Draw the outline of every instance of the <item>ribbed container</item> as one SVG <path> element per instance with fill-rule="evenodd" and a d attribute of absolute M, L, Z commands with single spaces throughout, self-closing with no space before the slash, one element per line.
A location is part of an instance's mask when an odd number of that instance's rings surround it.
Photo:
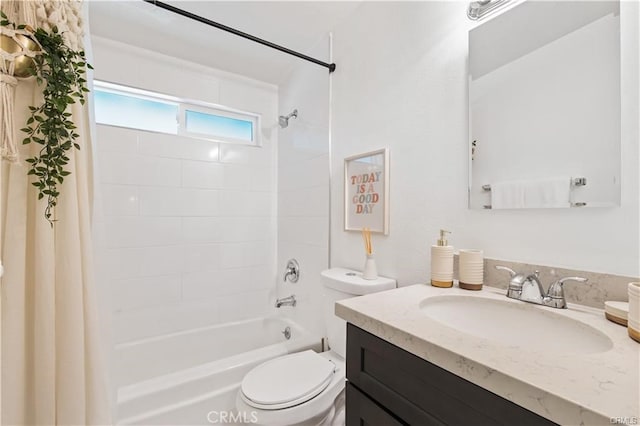
<path fill-rule="evenodd" d="M 482 250 L 468 249 L 461 249 L 459 252 L 459 287 L 468 290 L 481 290 L 483 285 L 484 259 Z"/>
<path fill-rule="evenodd" d="M 640 343 L 640 282 L 630 282 L 628 286 L 629 310 L 627 323 L 629 336 Z"/>
<path fill-rule="evenodd" d="M 454 250 L 453 246 L 441 246 L 433 245 L 431 248 L 431 285 L 433 286 L 446 288 L 453 286 L 453 268 Z"/>

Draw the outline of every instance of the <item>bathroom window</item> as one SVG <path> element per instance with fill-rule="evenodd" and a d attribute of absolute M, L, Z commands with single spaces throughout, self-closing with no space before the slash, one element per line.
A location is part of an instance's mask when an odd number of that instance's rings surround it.
<path fill-rule="evenodd" d="M 252 142 L 254 138 L 254 122 L 239 114 L 235 114 L 227 113 L 223 115 L 218 113 L 212 113 L 209 109 L 195 108 L 192 106 L 184 107 L 184 130 L 187 135 L 192 135 L 219 138 L 233 141 L 248 142 Z"/>
<path fill-rule="evenodd" d="M 259 145 L 258 134 L 260 119 L 259 115 L 192 100 L 186 100 L 166 95 L 109 83 L 94 81 L 95 117 L 97 123 L 102 124 L 211 140 L 221 142 Z"/>

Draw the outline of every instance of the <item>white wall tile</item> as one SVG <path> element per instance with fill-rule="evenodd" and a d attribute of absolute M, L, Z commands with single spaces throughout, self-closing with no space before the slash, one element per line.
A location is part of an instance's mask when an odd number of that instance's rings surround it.
<path fill-rule="evenodd" d="M 143 156 L 136 156 L 129 153 L 107 151 L 99 154 L 99 165 L 100 181 L 103 183 L 149 185 L 179 187 L 181 180 L 181 165 L 179 160 L 149 157 Z"/>
<path fill-rule="evenodd" d="M 118 311 L 144 307 L 148 307 L 179 302 L 181 295 L 181 280 L 180 275 L 175 275 L 159 276 L 118 280 L 112 280 L 111 284 L 113 291 L 114 309 Z"/>
<path fill-rule="evenodd" d="M 97 124 L 96 127 L 96 145 L 99 152 L 115 151 L 120 152 L 135 153 L 138 148 L 138 132 L 134 130 L 106 125 Z"/>
<path fill-rule="evenodd" d="M 208 243 L 221 241 L 222 229 L 222 219 L 217 217 L 186 217 L 182 219 L 182 235 L 184 243 Z"/>
<path fill-rule="evenodd" d="M 224 164 L 224 183 L 223 188 L 226 190 L 242 190 L 246 191 L 250 189 L 251 185 L 251 174 L 253 167 L 231 164 Z"/>
<path fill-rule="evenodd" d="M 326 246 L 328 239 L 328 216 L 323 216 L 319 217 L 285 217 L 279 218 L 278 224 L 279 234 L 279 240 L 295 243 L 300 243 L 319 246 Z"/>
<path fill-rule="evenodd" d="M 270 303 L 270 291 L 259 291 L 234 295 L 219 297 L 220 306 L 219 310 L 220 320 L 223 322 L 237 321 L 250 318 L 256 315 L 264 315 L 272 310 L 272 303 Z"/>
<path fill-rule="evenodd" d="M 274 178 L 275 176 L 273 168 L 269 167 L 264 167 L 256 166 L 250 168 L 250 190 L 255 191 L 264 191 L 266 192 L 275 191 Z"/>
<path fill-rule="evenodd" d="M 173 302 L 153 307 L 117 312 L 114 316 L 114 343 L 122 343 L 169 333 L 176 332 L 218 323 L 220 321 L 218 304 L 216 300 L 198 300 L 189 302 L 173 303 Z"/>
<path fill-rule="evenodd" d="M 181 243 L 181 220 L 177 217 L 151 217 L 129 216 L 113 216 L 105 218 L 104 223 L 106 232 L 105 239 L 108 247 L 140 247 L 166 245 L 173 245 Z"/>
<path fill-rule="evenodd" d="M 221 264 L 221 244 L 190 244 L 184 246 L 184 265 L 183 272 L 188 272 L 209 271 L 218 269 Z"/>
<path fill-rule="evenodd" d="M 100 187 L 103 206 L 103 214 L 107 216 L 124 216 L 137 215 L 139 212 L 139 202 L 138 187 L 129 185 L 102 184 Z"/>
<path fill-rule="evenodd" d="M 181 190 L 181 196 L 180 194 L 182 210 L 181 215 L 185 217 L 188 216 L 217 216 L 219 213 L 219 191 L 215 190 L 195 189 L 186 188 Z"/>
<path fill-rule="evenodd" d="M 182 169 L 182 186 L 186 188 L 197 188 L 218 189 L 223 187 L 224 166 L 214 162 L 192 161 L 183 160 Z"/>
<path fill-rule="evenodd" d="M 139 174 L 138 169 L 139 164 L 136 156 L 129 153 L 118 152 L 113 151 L 100 152 L 98 157 L 100 178 L 100 183 L 123 184 L 128 184 L 133 185 L 138 183 L 138 178 Z"/>
<path fill-rule="evenodd" d="M 273 240 L 273 233 L 272 218 L 268 217 L 223 217 L 219 219 L 219 226 L 220 232 L 218 235 L 220 241 L 227 242 L 271 241 Z"/>
<path fill-rule="evenodd" d="M 105 253 L 105 262 L 108 268 L 107 273 L 109 277 L 122 279 L 129 278 L 166 275 L 180 273 L 183 267 L 184 261 L 183 262 L 184 255 L 181 246 L 166 246 L 135 248 L 126 248 L 108 249 Z"/>
<path fill-rule="evenodd" d="M 284 191 L 329 184 L 329 159 L 327 155 L 323 155 L 312 159 L 291 163 L 286 163 L 278 167 L 279 175 L 278 181 L 279 183 L 279 190 Z"/>
<path fill-rule="evenodd" d="M 220 191 L 220 216 L 270 216 L 272 213 L 271 209 L 272 207 L 273 198 L 270 193 L 260 192 L 230 191 Z"/>
<path fill-rule="evenodd" d="M 214 299 L 225 293 L 232 292 L 232 284 L 224 281 L 220 274 L 220 270 L 213 270 L 209 271 L 198 271 L 183 273 L 182 278 L 182 298 L 186 301 L 199 300 Z"/>
<path fill-rule="evenodd" d="M 141 131 L 139 134 L 139 153 L 149 156 L 155 156 L 174 159 L 184 159 L 201 161 L 216 162 L 219 160 L 219 144 L 216 142 L 173 135 Z"/>
<path fill-rule="evenodd" d="M 193 272 L 183 274 L 182 282 L 183 287 L 182 291 L 183 299 L 187 300 L 210 299 L 226 295 L 244 293 L 251 291 L 258 291 L 273 288 L 273 283 L 271 275 L 269 273 L 270 267 L 264 266 L 223 269 L 217 270 Z M 241 307 L 235 306 L 235 309 L 241 309 Z"/>
<path fill-rule="evenodd" d="M 140 187 L 139 191 L 140 203 L 140 215 L 145 216 L 180 216 L 183 211 L 183 200 L 182 189 L 178 188 L 149 186 L 147 187 Z"/>
<path fill-rule="evenodd" d="M 178 158 L 193 160 L 215 162 L 219 161 L 220 144 L 216 142 L 205 140 L 201 140 L 189 138 L 185 138 L 181 141 L 182 147 Z"/>
<path fill-rule="evenodd" d="M 272 164 L 271 163 L 272 152 L 269 145 L 266 141 L 262 146 L 253 146 L 225 143 L 220 145 L 220 162 L 232 164 L 259 165 L 263 166 Z"/>
<path fill-rule="evenodd" d="M 176 159 L 150 157 L 146 156 L 138 156 L 137 161 L 138 165 L 137 170 L 138 174 L 136 183 L 140 185 L 166 186 L 169 187 L 179 187 L 181 183 L 181 161 Z"/>
<path fill-rule="evenodd" d="M 329 210 L 328 202 L 329 198 L 329 189 L 328 185 L 320 185 L 322 186 L 309 187 L 293 190 L 278 192 L 278 211 L 279 217 L 296 216 L 329 216 Z"/>
<path fill-rule="evenodd" d="M 270 260 L 273 256 L 272 250 L 270 246 L 267 242 L 249 242 L 245 243 L 226 243 L 220 253 L 220 264 L 222 268 L 231 268 L 250 267 L 258 265 L 268 265 Z"/>

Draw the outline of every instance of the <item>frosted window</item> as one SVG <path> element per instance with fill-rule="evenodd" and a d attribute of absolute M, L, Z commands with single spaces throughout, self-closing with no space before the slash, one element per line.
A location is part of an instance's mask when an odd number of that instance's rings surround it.
<path fill-rule="evenodd" d="M 185 114 L 186 118 L 186 132 L 217 137 L 241 140 L 246 141 L 253 141 L 253 122 L 234 118 L 189 110 L 186 110 Z"/>
<path fill-rule="evenodd" d="M 95 102 L 95 117 L 97 123 L 172 134 L 177 134 L 178 130 L 178 104 L 173 104 L 105 91 L 96 88 L 94 92 Z"/>
<path fill-rule="evenodd" d="M 260 115 L 229 109 L 221 106 L 195 100 L 191 101 L 168 95 L 111 83 L 94 81 L 95 116 L 96 122 L 101 124 L 176 135 L 193 138 L 260 146 L 259 134 L 256 130 L 260 125 Z"/>

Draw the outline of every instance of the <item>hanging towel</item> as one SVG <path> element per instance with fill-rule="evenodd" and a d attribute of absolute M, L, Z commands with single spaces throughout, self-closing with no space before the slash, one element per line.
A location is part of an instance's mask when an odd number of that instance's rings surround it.
<path fill-rule="evenodd" d="M 571 177 L 554 177 L 533 180 L 511 181 L 498 182 L 492 183 L 491 188 L 492 209 L 540 208 L 563 208 L 570 207 Z"/>

